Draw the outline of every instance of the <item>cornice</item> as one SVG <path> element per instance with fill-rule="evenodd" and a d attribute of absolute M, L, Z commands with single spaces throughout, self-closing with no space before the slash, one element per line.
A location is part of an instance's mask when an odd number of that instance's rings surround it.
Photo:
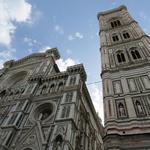
<path fill-rule="evenodd" d="M 55 60 L 59 59 L 60 57 L 59 53 L 57 49 L 58 48 L 51 48 L 53 49 L 49 49 L 45 52 L 41 53 L 40 52 L 38 53 L 34 53 L 23 58 L 15 61 L 15 60 L 6 61 L 4 64 L 4 68 L 8 68 L 13 67 L 19 65 L 21 65 L 26 62 L 31 60 L 31 64 L 32 63 L 32 59 L 34 59 L 38 61 L 40 59 L 38 58 L 45 59 L 47 57 L 51 57 Z"/>
<path fill-rule="evenodd" d="M 127 7 L 124 5 L 122 5 L 118 7 L 113 9 L 108 10 L 101 12 L 100 11 L 97 15 L 98 21 L 99 19 L 99 17 L 103 15 L 106 15 L 117 12 L 123 10 L 121 9 L 127 10 Z"/>
<path fill-rule="evenodd" d="M 78 73 L 80 74 L 82 79 L 84 80 L 82 81 L 86 81 L 87 77 L 83 64 L 78 64 L 73 66 L 67 67 L 67 71 L 69 74 L 73 74 Z"/>
<path fill-rule="evenodd" d="M 145 34 L 139 37 L 140 38 L 125 40 L 127 41 L 122 41 L 109 45 L 101 45 L 100 51 L 102 48 L 110 48 L 116 46 L 121 46 L 128 43 L 140 41 L 142 38 L 147 37 L 149 38 L 149 36 Z"/>
<path fill-rule="evenodd" d="M 121 71 L 128 71 L 130 69 L 135 69 L 147 66 L 150 66 L 150 61 L 146 61 L 144 60 L 141 62 L 140 60 L 138 64 L 137 62 L 133 64 L 128 64 L 124 66 L 122 65 L 119 66 L 121 67 L 117 67 L 113 69 L 107 69 L 102 71 L 101 76 L 101 78 L 103 74 L 106 73 L 113 73 Z"/>
<path fill-rule="evenodd" d="M 60 72 L 56 72 L 55 74 L 49 75 L 45 75 L 42 73 L 35 74 L 31 75 L 28 79 L 28 81 L 38 81 L 42 82 L 55 80 L 67 78 L 69 75 L 76 74 L 80 74 L 83 81 L 85 82 L 86 80 L 86 73 L 84 68 L 82 64 L 77 64 L 79 65 L 76 65 L 68 67 L 66 71 Z"/>
<path fill-rule="evenodd" d="M 127 27 L 133 23 L 137 23 L 137 24 L 139 23 L 135 20 L 133 20 L 128 23 L 122 25 L 115 28 L 110 28 L 104 29 L 100 29 L 99 34 L 99 36 L 101 32 L 106 31 L 104 32 L 110 31 L 114 31 L 112 30 L 116 31 L 114 30 L 118 29 L 116 30 L 121 29 L 121 31 L 123 27 Z"/>

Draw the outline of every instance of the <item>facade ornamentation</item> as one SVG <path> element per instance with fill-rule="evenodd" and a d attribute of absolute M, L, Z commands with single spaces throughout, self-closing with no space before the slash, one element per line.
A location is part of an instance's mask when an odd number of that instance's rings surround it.
<path fill-rule="evenodd" d="M 150 118 L 149 109 L 150 79 L 150 38 L 143 31 L 135 20 L 131 16 L 125 6 L 120 6 L 120 7 L 110 10 L 98 13 L 98 18 L 100 26 L 100 33 L 99 31 L 101 45 L 101 49 L 102 73 L 101 73 L 103 84 L 104 97 L 103 99 L 104 103 L 105 125 L 105 135 L 103 138 L 105 150 L 135 150 L 139 149 L 150 150 Z"/>
<path fill-rule="evenodd" d="M 102 142 L 103 127 L 95 111 L 85 83 L 86 79 L 86 74 L 83 65 L 81 64 L 69 67 L 65 72 L 60 72 L 58 67 L 55 62 L 60 57 L 57 48 L 52 48 L 43 53 L 36 53 L 28 56 L 17 61 L 12 60 L 4 63 L 4 67 L 0 72 L 0 143 L 0 150 L 71 150 L 103 150 L 103 140 Z M 94 145 L 87 143 L 93 139 L 92 134 L 86 136 L 90 125 L 90 130 L 96 131 L 95 140 L 96 141 Z M 80 122 L 81 108 L 84 113 L 84 118 Z M 88 119 L 86 118 L 86 114 L 88 114 Z M 77 141 L 81 142 L 80 145 Z"/>

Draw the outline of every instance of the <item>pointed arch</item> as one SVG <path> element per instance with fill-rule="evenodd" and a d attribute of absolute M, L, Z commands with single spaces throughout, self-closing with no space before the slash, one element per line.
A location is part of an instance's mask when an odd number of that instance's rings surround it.
<path fill-rule="evenodd" d="M 58 134 L 54 140 L 53 150 L 60 150 L 62 148 L 63 138 L 63 137 L 60 133 L 59 136 Z"/>
<path fill-rule="evenodd" d="M 62 82 L 61 81 L 58 85 L 57 91 L 60 92 L 62 91 L 64 83 Z"/>
<path fill-rule="evenodd" d="M 121 26 L 121 23 L 119 18 L 113 18 L 110 22 L 111 27 L 114 28 Z"/>
<path fill-rule="evenodd" d="M 53 82 L 50 86 L 49 91 L 49 93 L 51 93 L 55 91 L 55 84 Z"/>
<path fill-rule="evenodd" d="M 116 52 L 118 54 L 116 54 L 118 62 L 119 63 L 127 62 L 126 61 L 126 59 L 124 54 L 122 50 L 121 52 L 120 50 Z"/>
<path fill-rule="evenodd" d="M 139 59 L 141 59 L 142 58 L 139 52 L 137 47 L 132 47 L 131 49 L 130 47 L 130 52 L 132 56 L 132 57 L 134 60 Z"/>

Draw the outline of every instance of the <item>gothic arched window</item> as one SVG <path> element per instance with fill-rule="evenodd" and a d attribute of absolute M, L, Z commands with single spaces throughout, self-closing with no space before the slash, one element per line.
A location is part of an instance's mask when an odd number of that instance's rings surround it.
<path fill-rule="evenodd" d="M 134 60 L 142 58 L 141 57 L 141 56 L 139 52 L 135 46 L 134 48 L 132 48 L 130 49 L 131 53 L 132 56 Z"/>
<path fill-rule="evenodd" d="M 70 110 L 70 106 L 64 106 L 62 110 L 61 118 L 65 118 L 69 117 Z"/>
<path fill-rule="evenodd" d="M 113 28 L 121 26 L 121 24 L 120 20 L 116 20 L 111 22 L 111 27 Z"/>
<path fill-rule="evenodd" d="M 62 91 L 63 87 L 63 82 L 60 82 L 58 86 L 58 90 L 59 92 Z"/>
<path fill-rule="evenodd" d="M 118 106 L 119 110 L 119 116 L 121 117 L 126 116 L 125 111 L 124 105 L 121 103 L 120 102 Z"/>
<path fill-rule="evenodd" d="M 45 94 L 45 92 L 47 87 L 48 86 L 44 85 L 41 90 L 41 94 Z"/>
<path fill-rule="evenodd" d="M 48 119 L 52 114 L 54 110 L 54 108 L 53 104 L 49 103 L 46 103 L 42 104 L 36 108 L 34 112 L 34 116 L 35 120 L 39 120 L 42 121 Z"/>
<path fill-rule="evenodd" d="M 119 52 L 117 55 L 118 62 L 121 63 L 126 61 L 125 57 L 123 52 Z"/>
<path fill-rule="evenodd" d="M 55 84 L 52 84 L 50 87 L 49 91 L 50 93 L 55 91 Z"/>
<path fill-rule="evenodd" d="M 114 42 L 119 41 L 119 39 L 118 35 L 113 35 L 112 38 Z"/>
<path fill-rule="evenodd" d="M 63 139 L 62 135 L 59 134 L 59 136 L 58 134 L 54 141 L 54 143 L 53 150 L 60 150 L 62 147 Z"/>
<path fill-rule="evenodd" d="M 128 32 L 124 32 L 123 35 L 124 39 L 129 39 L 130 37 L 129 33 Z"/>

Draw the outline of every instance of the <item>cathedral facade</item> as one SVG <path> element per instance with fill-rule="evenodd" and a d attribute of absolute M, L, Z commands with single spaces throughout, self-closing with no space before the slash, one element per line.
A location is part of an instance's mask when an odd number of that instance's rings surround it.
<path fill-rule="evenodd" d="M 110 10 L 98 13 L 98 18 L 100 26 L 100 30 L 99 34 L 100 36 L 101 50 L 100 48 L 101 55 L 102 67 L 102 71 L 101 75 L 103 83 L 103 98 L 104 104 L 105 126 L 105 135 L 103 138 L 105 150 L 150 150 L 150 40 L 149 36 L 145 34 L 138 24 L 131 16 L 125 6 L 120 6 L 120 7 Z"/>
<path fill-rule="evenodd" d="M 55 48 L 50 49 L 42 53 L 35 53 L 18 60 L 11 60 L 4 63 L 4 67 L 0 71 L 0 150 L 105 150 L 150 150 L 150 38 L 143 31 L 135 20 L 131 16 L 125 6 L 121 6 L 111 10 L 98 13 L 98 18 L 100 26 L 100 37 L 102 69 L 101 75 L 103 83 L 103 96 L 104 106 L 105 128 L 102 127 L 101 121 L 95 110 L 87 88 L 85 83 L 87 78 L 85 70 L 82 64 L 80 64 L 68 67 L 66 71 L 61 73 L 55 61 L 60 58 L 59 51 Z"/>
<path fill-rule="evenodd" d="M 57 48 L 52 48 L 43 53 L 35 53 L 16 61 L 11 60 L 4 63 L 4 67 L 0 71 L 0 150 L 103 150 L 103 143 L 102 139 L 103 131 L 103 127 L 99 118 L 96 113 L 85 83 L 86 79 L 86 74 L 83 65 L 81 64 L 69 67 L 64 72 L 60 72 L 58 67 L 55 61 L 60 57 Z"/>

